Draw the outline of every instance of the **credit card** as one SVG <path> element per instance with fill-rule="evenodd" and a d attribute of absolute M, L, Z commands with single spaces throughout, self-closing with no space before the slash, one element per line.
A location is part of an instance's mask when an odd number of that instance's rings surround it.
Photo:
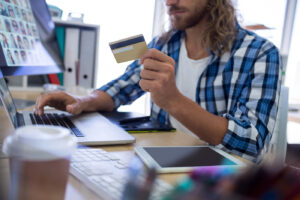
<path fill-rule="evenodd" d="M 139 35 L 138 35 L 127 38 L 112 42 L 109 43 L 110 47 L 117 62 L 118 63 L 120 63 L 132 60 L 139 59 L 141 56 L 148 48 L 143 35 L 141 34 Z"/>

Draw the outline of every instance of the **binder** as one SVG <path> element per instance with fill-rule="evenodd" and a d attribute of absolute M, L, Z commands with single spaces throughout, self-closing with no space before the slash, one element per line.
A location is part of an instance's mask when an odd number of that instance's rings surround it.
<path fill-rule="evenodd" d="M 90 30 L 81 30 L 80 49 L 80 56 L 79 77 L 79 85 L 86 88 L 93 88 L 95 62 L 95 55 L 96 49 L 95 51 L 96 43 L 96 31 Z"/>
<path fill-rule="evenodd" d="M 55 29 L 57 39 L 59 48 L 60 50 L 61 56 L 62 54 L 62 59 L 64 60 L 65 44 L 65 28 L 60 26 L 57 26 Z M 63 86 L 63 73 L 57 73 L 58 78 L 61 86 L 62 84 Z"/>
<path fill-rule="evenodd" d="M 65 43 L 65 28 L 63 27 L 59 27 L 59 26 L 55 28 L 56 35 L 60 51 L 61 54 L 63 59 L 64 59 Z"/>
<path fill-rule="evenodd" d="M 60 85 L 60 82 L 57 74 L 48 74 L 48 76 L 50 83 Z"/>
<path fill-rule="evenodd" d="M 65 29 L 65 44 L 64 63 L 66 68 L 64 74 L 64 86 L 67 87 L 71 87 L 76 85 L 77 83 L 76 77 L 77 75 L 77 65 L 79 57 L 79 48 L 80 30 L 77 28 L 69 28 L 69 27 Z"/>

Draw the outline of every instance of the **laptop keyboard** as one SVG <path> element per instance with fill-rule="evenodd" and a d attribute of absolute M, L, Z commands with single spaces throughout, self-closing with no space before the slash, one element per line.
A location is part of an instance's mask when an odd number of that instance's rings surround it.
<path fill-rule="evenodd" d="M 122 199 L 122 194 L 125 186 L 128 180 L 127 173 L 128 175 L 128 168 L 129 162 L 124 161 L 123 157 L 121 158 L 116 157 L 113 153 L 100 149 L 86 148 L 78 149 L 72 156 L 71 162 L 70 173 L 86 185 L 90 189 L 96 193 L 101 199 L 106 199 L 117 200 Z M 150 196 L 150 200 L 161 199 L 172 187 L 171 185 L 160 179 L 156 179 L 153 188 L 152 192 Z M 137 181 L 144 181 L 145 178 L 142 174 Z"/>
<path fill-rule="evenodd" d="M 75 136 L 80 137 L 85 137 L 67 116 L 63 114 L 50 113 L 46 113 L 42 116 L 36 115 L 31 113 L 29 114 L 32 124 L 37 125 L 50 125 L 61 126 L 71 130 L 71 131 Z"/>

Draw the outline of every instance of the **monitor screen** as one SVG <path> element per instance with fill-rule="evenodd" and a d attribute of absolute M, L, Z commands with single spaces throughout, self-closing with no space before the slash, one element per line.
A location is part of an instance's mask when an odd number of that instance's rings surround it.
<path fill-rule="evenodd" d="M 0 1 L 0 66 L 4 76 L 28 75 L 45 74 L 61 72 L 63 69 L 63 64 L 55 34 L 55 27 L 54 23 L 51 19 L 50 13 L 44 0 L 6 0 L 4 1 Z"/>

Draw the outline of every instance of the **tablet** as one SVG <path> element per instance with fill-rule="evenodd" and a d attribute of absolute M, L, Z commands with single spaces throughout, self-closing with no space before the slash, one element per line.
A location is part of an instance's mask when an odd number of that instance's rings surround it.
<path fill-rule="evenodd" d="M 159 173 L 170 173 L 189 172 L 195 168 L 202 167 L 207 167 L 211 166 L 223 168 L 224 167 L 237 167 L 246 166 L 243 162 L 223 151 L 219 149 L 207 146 L 159 146 L 155 147 L 135 147 L 135 151 L 138 156 L 143 160 L 147 167 L 155 167 Z"/>

